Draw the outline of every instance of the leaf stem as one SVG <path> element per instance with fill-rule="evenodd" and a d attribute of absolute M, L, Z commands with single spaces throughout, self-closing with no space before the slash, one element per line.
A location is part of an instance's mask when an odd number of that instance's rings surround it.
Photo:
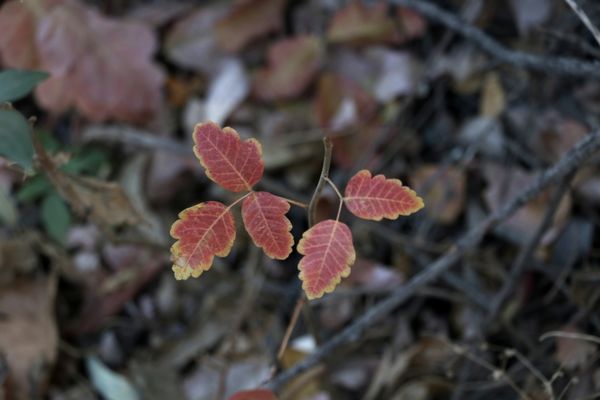
<path fill-rule="evenodd" d="M 337 213 L 336 217 L 336 221 L 339 221 L 340 216 L 343 204 L 344 204 L 344 198 L 341 194 L 341 193 L 335 184 L 330 178 L 326 177 L 325 180 L 333 189 L 337 195 L 339 200 L 339 204 Z"/>
<path fill-rule="evenodd" d="M 251 190 L 252 191 L 250 191 L 241 197 L 237 199 L 226 208 L 227 211 L 234 207 L 237 204 L 243 200 L 251 194 L 255 192 Z"/>
<path fill-rule="evenodd" d="M 324 155 L 322 168 L 319 180 L 316 187 L 308 207 L 308 222 L 309 228 L 315 224 L 316 220 L 316 214 L 318 201 L 320 197 L 322 191 L 328 178 L 331 162 L 333 145 L 329 138 L 323 138 L 324 150 Z"/>
<path fill-rule="evenodd" d="M 284 200 L 293 205 L 303 208 L 307 208 L 309 206 L 305 203 L 300 201 L 294 200 L 281 196 L 277 196 Z"/>

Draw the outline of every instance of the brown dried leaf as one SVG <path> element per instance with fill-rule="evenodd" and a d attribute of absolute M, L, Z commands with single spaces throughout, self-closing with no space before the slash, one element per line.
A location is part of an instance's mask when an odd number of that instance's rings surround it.
<path fill-rule="evenodd" d="M 494 72 L 490 72 L 485 77 L 483 83 L 480 101 L 480 112 L 484 117 L 495 118 L 499 117 L 506 107 L 506 100 L 504 91 L 499 78 L 498 74 Z"/>
<path fill-rule="evenodd" d="M 301 94 L 311 82 L 321 63 L 323 52 L 322 46 L 317 36 L 305 35 L 276 42 L 269 50 L 268 59 L 268 67 L 257 72 L 254 86 L 256 94 L 263 100 L 279 100 L 292 98 Z"/>
<path fill-rule="evenodd" d="M 387 43 L 396 40 L 396 28 L 392 19 L 387 16 L 387 4 L 383 3 L 379 3 L 373 6 L 368 6 L 358 0 L 351 3 L 336 13 L 332 20 L 327 32 L 327 38 L 330 42 L 337 43 L 345 43 L 359 45 L 363 45 L 377 43 Z"/>
<path fill-rule="evenodd" d="M 217 42 L 222 49 L 231 52 L 236 52 L 240 50 L 252 41 L 271 32 L 280 30 L 283 25 L 282 14 L 287 0 L 238 0 L 229 14 L 216 24 L 216 34 Z"/>
<path fill-rule="evenodd" d="M 416 191 L 422 196 L 426 204 L 425 211 L 429 216 L 440 223 L 447 224 L 452 224 L 460 215 L 464 209 L 466 197 L 466 179 L 464 171 L 460 169 L 452 167 L 441 167 L 433 165 L 427 165 L 419 168 L 411 177 L 411 182 Z"/>
<path fill-rule="evenodd" d="M 491 211 L 494 212 L 504 206 L 506 202 L 522 192 L 523 188 L 528 186 L 536 179 L 535 175 L 517 168 L 507 169 L 499 165 L 489 163 L 483 167 L 484 175 L 489 185 L 483 195 Z M 518 244 L 523 244 L 531 237 L 544 218 L 553 189 L 542 193 L 517 211 L 497 228 L 497 232 L 508 239 Z M 547 245 L 556 237 L 570 216 L 572 202 L 570 194 L 565 194 L 555 214 L 554 223 L 544 236 L 541 243 Z"/>
<path fill-rule="evenodd" d="M 58 338 L 56 323 L 54 317 L 54 302 L 56 290 L 56 277 L 52 275 L 45 278 L 34 279 L 29 278 L 13 282 L 9 285 L 0 287 L 0 352 L 6 359 L 9 371 L 5 387 L 8 399 L 22 400 L 32 398 L 33 393 L 40 393 L 40 388 L 48 376 L 49 368 L 54 362 L 57 354 Z"/>

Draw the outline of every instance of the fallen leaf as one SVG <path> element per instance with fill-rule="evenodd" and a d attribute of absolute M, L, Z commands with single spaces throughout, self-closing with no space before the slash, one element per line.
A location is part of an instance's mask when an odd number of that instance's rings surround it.
<path fill-rule="evenodd" d="M 209 85 L 205 106 L 205 116 L 204 120 L 214 121 L 217 125 L 222 125 L 229 116 L 247 96 L 250 90 L 250 83 L 242 63 L 236 59 L 229 59 L 223 63 L 220 71 Z"/>
<path fill-rule="evenodd" d="M 102 396 L 108 400 L 139 400 L 140 397 L 135 387 L 131 384 L 129 380 L 123 376 L 114 372 L 104 365 L 101 361 L 94 357 L 88 357 L 86 360 L 87 369 L 93 385 Z"/>
<path fill-rule="evenodd" d="M 510 4 L 519 30 L 522 34 L 526 34 L 533 29 L 547 21 L 551 15 L 553 6 L 553 2 L 549 0 L 510 0 Z"/>
<path fill-rule="evenodd" d="M 268 66 L 256 73 L 254 84 L 254 90 L 258 97 L 264 100 L 280 100 L 292 98 L 298 96 L 308 87 L 321 64 L 323 53 L 322 45 L 316 36 L 304 35 L 278 41 L 269 48 L 268 57 Z"/>
<path fill-rule="evenodd" d="M 231 396 L 228 400 L 277 400 L 277 398 L 273 392 L 269 390 L 265 389 L 256 389 L 252 390 L 247 390 L 238 392 Z"/>
<path fill-rule="evenodd" d="M 368 6 L 359 1 L 353 1 L 345 7 L 338 11 L 333 18 L 327 32 L 327 39 L 333 43 L 346 43 L 359 45 L 363 45 L 377 43 L 386 43 L 394 41 L 397 32 L 393 20 L 387 16 L 387 4 L 383 3 L 378 3 L 372 6 Z"/>
<path fill-rule="evenodd" d="M 6 359 L 9 371 L 6 383 L 7 394 L 9 399 L 23 400 L 32 398 L 35 394 L 41 394 L 42 386 L 48 377 L 49 369 L 56 359 L 58 346 L 58 334 L 54 314 L 54 302 L 56 290 L 56 280 L 53 275 L 43 278 L 30 278 L 14 281 L 0 288 L 0 352 Z"/>
<path fill-rule="evenodd" d="M 364 288 L 366 288 L 378 290 L 389 289 L 402 285 L 406 279 L 402 273 L 391 267 L 383 265 L 374 261 L 362 258 L 359 258 L 353 267 L 350 275 L 346 281 L 349 284 Z"/>
<path fill-rule="evenodd" d="M 225 14 L 226 10 L 222 5 L 215 6 L 203 7 L 192 12 L 183 18 L 177 21 L 171 29 L 167 33 L 164 44 L 164 51 L 168 59 L 180 67 L 199 70 L 211 76 L 219 72 L 223 60 L 226 55 L 219 52 L 214 33 L 214 27 L 218 20 Z"/>
<path fill-rule="evenodd" d="M 386 103 L 401 95 L 406 95 L 414 92 L 416 88 L 422 68 L 411 53 L 407 52 L 390 50 L 382 48 L 374 48 L 369 50 L 368 56 L 374 59 L 379 67 L 379 73 L 377 78 L 373 87 L 373 95 L 380 103 Z"/>
<path fill-rule="evenodd" d="M 14 21 L 9 24 L 6 33 L 8 37 L 19 36 L 18 50 L 10 42 L 0 43 L 0 51 L 4 60 L 10 59 L 10 67 L 38 69 L 49 72 L 51 77 L 36 88 L 36 97 L 41 106 L 52 112 L 60 113 L 72 106 L 92 120 L 99 121 L 114 119 L 140 123 L 146 121 L 160 108 L 162 101 L 161 91 L 164 78 L 163 73 L 151 60 L 156 47 L 156 40 L 152 31 L 140 23 L 121 21 L 105 17 L 96 11 L 77 2 L 66 0 L 47 0 L 37 3 L 43 13 L 39 19 L 33 16 L 40 10 L 25 3 L 15 1 L 7 4 L 0 11 L 0 22 L 5 18 L 17 18 L 18 24 Z M 25 54 L 12 54 L 19 50 Z M 20 36 L 26 31 L 30 36 Z"/>
<path fill-rule="evenodd" d="M 244 225 L 255 244 L 263 249 L 266 255 L 272 258 L 282 260 L 287 258 L 291 252 L 294 241 L 290 231 L 292 227 L 291 222 L 284 216 L 290 208 L 289 203 L 285 200 L 268 192 L 253 192 L 243 201 L 242 208 L 242 214 Z"/>
<path fill-rule="evenodd" d="M 207 176 L 214 182 L 226 189 L 235 192 L 249 190 L 261 179 L 264 169 L 264 163 L 262 159 L 262 152 L 260 143 L 253 138 L 242 141 L 234 129 L 228 127 L 222 128 L 211 122 L 196 125 L 193 135 L 194 143 L 194 152 L 205 170 Z"/>
<path fill-rule="evenodd" d="M 576 369 L 585 365 L 590 358 L 595 354 L 598 348 L 597 345 L 586 340 L 566 337 L 560 335 L 556 337 L 556 351 L 555 358 L 559 361 L 561 365 L 567 369 L 572 370 Z M 565 326 L 560 331 L 573 334 L 577 334 L 581 333 L 578 329 L 572 326 Z"/>
<path fill-rule="evenodd" d="M 523 189 L 535 181 L 536 175 L 517 168 L 508 169 L 498 165 L 489 163 L 483 169 L 488 186 L 484 193 L 484 197 L 491 211 L 495 212 L 505 205 L 507 201 L 519 194 Z M 543 219 L 546 212 L 553 188 L 543 192 L 521 208 L 496 228 L 496 232 L 511 241 L 521 245 L 529 240 Z M 545 233 L 541 241 L 542 245 L 548 245 L 558 234 L 570 215 L 572 202 L 570 194 L 567 193 L 561 201 L 555 214 L 553 226 Z"/>
<path fill-rule="evenodd" d="M 298 266 L 303 289 L 309 299 L 315 299 L 333 291 L 341 279 L 348 276 L 356 257 L 353 245 L 351 232 L 347 225 L 341 222 L 333 220 L 326 220 L 318 223 L 304 233 L 297 247 L 297 251 L 304 256 L 300 261 Z"/>
<path fill-rule="evenodd" d="M 10 1 L 3 4 L 0 10 L 0 27 L 2 27 L 2 34 L 0 34 L 0 55 L 5 65 L 12 68 L 30 69 L 34 69 L 39 66 L 39 60 L 34 40 L 35 36 L 35 16 L 22 2 L 16 1 Z"/>
<path fill-rule="evenodd" d="M 286 4 L 286 0 L 238 0 L 229 13 L 221 20 L 216 25 L 216 35 L 219 46 L 225 50 L 231 52 L 236 52 L 242 49 L 250 42 L 271 32 L 281 30 L 283 26 L 283 10 Z"/>
<path fill-rule="evenodd" d="M 399 32 L 400 37 L 398 41 L 403 42 L 418 38 L 424 35 L 427 29 L 427 21 L 418 13 L 408 8 L 399 6 L 396 12 L 397 18 L 400 25 Z"/>
<path fill-rule="evenodd" d="M 375 101 L 362 87 L 352 80 L 336 75 L 329 73 L 324 73 L 319 80 L 317 94 L 314 104 L 315 113 L 320 126 L 330 132 L 335 133 L 366 123 L 374 114 L 376 110 L 376 105 Z"/>
<path fill-rule="evenodd" d="M 183 210 L 179 215 L 179 219 L 171 226 L 171 236 L 177 240 L 171 248 L 172 257 L 174 264 L 172 268 L 177 280 L 187 279 L 191 276 L 198 277 L 212 266 L 214 256 L 224 257 L 228 255 L 233 245 L 236 236 L 235 223 L 230 209 L 221 203 L 214 201 L 208 201 Z"/>
<path fill-rule="evenodd" d="M 349 211 L 360 218 L 377 221 L 383 218 L 396 219 L 401 215 L 406 216 L 416 212 L 425 206 L 423 201 L 414 191 L 407 187 L 402 185 L 401 181 L 396 179 L 386 179 L 384 175 L 380 175 L 372 176 L 368 170 L 361 170 L 350 179 L 345 189 L 344 202 Z"/>
<path fill-rule="evenodd" d="M 506 100 L 504 90 L 501 84 L 500 79 L 498 74 L 494 72 L 489 72 L 485 77 L 483 82 L 481 98 L 480 99 L 480 114 L 486 117 L 492 118 L 496 118 L 500 116 L 506 107 Z"/>
<path fill-rule="evenodd" d="M 453 167 L 441 167 L 433 165 L 426 165 L 421 167 L 411 175 L 411 182 L 414 188 L 423 195 L 426 206 L 425 211 L 430 217 L 439 222 L 445 224 L 451 224 L 458 218 L 464 209 L 466 198 L 466 177 L 463 170 Z"/>

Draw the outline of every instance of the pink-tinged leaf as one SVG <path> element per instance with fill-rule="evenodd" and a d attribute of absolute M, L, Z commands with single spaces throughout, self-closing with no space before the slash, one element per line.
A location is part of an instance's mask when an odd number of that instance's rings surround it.
<path fill-rule="evenodd" d="M 37 87 L 35 94 L 40 105 L 51 112 L 59 113 L 73 107 L 90 119 L 97 121 L 113 119 L 136 123 L 147 122 L 162 106 L 162 86 L 165 78 L 162 70 L 151 60 L 157 45 L 155 33 L 140 23 L 109 18 L 78 1 L 62 0 L 40 0 L 33 6 L 28 2 L 15 1 L 5 4 L 0 10 L 0 57 L 11 67 L 37 69 L 49 72 L 51 77 Z"/>
<path fill-rule="evenodd" d="M 262 248 L 267 255 L 274 259 L 286 259 L 291 252 L 293 244 L 293 237 L 290 232 L 292 224 L 285 216 L 290 207 L 289 203 L 283 199 L 277 196 L 267 192 L 253 192 L 244 201 L 242 207 L 242 213 L 243 221 L 247 231 L 256 245 Z"/>
<path fill-rule="evenodd" d="M 171 247 L 172 259 L 174 263 L 172 268 L 176 279 L 183 280 L 191 277 L 197 277 L 212 266 L 214 256 L 224 257 L 228 255 L 233 245 L 236 234 L 234 219 L 230 209 L 221 203 L 213 201 L 209 201 L 186 209 L 179 214 L 179 219 L 171 226 L 171 236 L 179 240 Z"/>
<path fill-rule="evenodd" d="M 306 35 L 283 40 L 276 43 L 269 49 L 268 60 L 268 67 L 257 72 L 255 82 L 255 92 L 262 100 L 280 100 L 293 98 L 299 95 L 308 87 L 321 64 L 323 53 L 322 45 L 316 36 Z"/>
<path fill-rule="evenodd" d="M 287 0 L 239 0 L 234 6 L 230 13 L 217 23 L 216 28 L 216 39 L 220 47 L 229 52 L 236 52 L 240 50 L 252 41 L 274 31 L 279 31 L 283 26 L 283 9 Z"/>
<path fill-rule="evenodd" d="M 344 201 L 347 208 L 355 215 L 364 219 L 379 221 L 383 218 L 394 219 L 398 218 L 400 215 L 407 216 L 421 209 L 424 205 L 423 201 L 414 191 L 407 187 L 402 185 L 401 181 L 396 179 L 387 179 L 382 175 L 377 175 L 373 177 L 368 170 L 361 170 L 351 178 L 346 187 Z"/>
<path fill-rule="evenodd" d="M 298 252 L 304 256 L 299 262 L 300 278 L 303 283 L 303 287 L 308 299 L 315 299 L 333 291 L 342 278 L 348 276 L 356 257 L 353 245 L 351 232 L 347 225 L 341 222 L 333 220 L 325 220 L 315 225 L 304 234 L 297 247 Z"/>
<path fill-rule="evenodd" d="M 277 400 L 276 395 L 272 391 L 265 389 L 255 389 L 253 390 L 248 390 L 240 391 L 232 395 L 228 400 Z"/>
<path fill-rule="evenodd" d="M 238 134 L 234 129 L 227 127 L 222 129 L 212 122 L 208 122 L 196 125 L 193 135 L 194 145 L 194 152 L 200 161 L 210 179 L 227 190 L 238 192 L 251 189 L 262 177 L 264 169 L 264 163 L 262 159 L 262 152 L 260 143 L 254 139 L 241 140 Z"/>

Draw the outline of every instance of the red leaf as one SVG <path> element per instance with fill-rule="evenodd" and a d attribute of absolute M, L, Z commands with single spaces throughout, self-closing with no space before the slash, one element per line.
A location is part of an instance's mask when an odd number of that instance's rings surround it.
<path fill-rule="evenodd" d="M 412 190 L 407 187 L 402 185 L 401 181 L 396 179 L 387 179 L 382 175 L 378 175 L 373 178 L 368 170 L 361 170 L 351 178 L 346 187 L 344 201 L 348 209 L 355 215 L 361 218 L 378 221 L 383 218 L 396 219 L 399 215 L 407 216 L 421 209 L 424 205 L 423 200 Z"/>
<path fill-rule="evenodd" d="M 179 280 L 187 279 L 191 276 L 198 277 L 212 265 L 214 256 L 224 257 L 228 255 L 233 245 L 236 233 L 234 220 L 230 209 L 221 203 L 214 201 L 208 201 L 183 210 L 179 215 L 179 219 L 171 226 L 171 236 L 178 240 L 171 248 L 172 257 L 174 264 L 172 268 L 175 274 L 175 278 Z"/>
<path fill-rule="evenodd" d="M 287 0 L 243 0 L 237 2 L 231 12 L 216 25 L 216 35 L 217 41 L 221 48 L 227 51 L 236 52 L 242 49 L 247 44 L 253 40 L 271 32 L 281 30 L 283 23 L 283 9 Z"/>
<path fill-rule="evenodd" d="M 256 192 L 250 194 L 244 201 L 242 207 L 242 215 L 245 227 L 255 244 L 263 249 L 267 256 L 276 259 L 286 259 L 291 252 L 293 244 L 293 237 L 290 232 L 292 226 L 289 220 L 285 216 L 290 207 L 289 203 L 283 199 L 277 196 L 267 192 Z"/>
<path fill-rule="evenodd" d="M 265 100 L 288 99 L 300 95 L 309 85 L 320 66 L 323 52 L 321 43 L 316 36 L 307 35 L 283 40 L 274 44 L 269 50 L 268 60 L 269 66 L 257 72 L 255 82 L 255 91 L 258 96 Z"/>
<path fill-rule="evenodd" d="M 264 169 L 264 163 L 262 159 L 262 152 L 260 143 L 254 139 L 241 140 L 238 134 L 234 129 L 227 127 L 222 129 L 212 122 L 208 122 L 196 125 L 193 135 L 195 145 L 194 152 L 205 169 L 208 177 L 216 183 L 228 190 L 238 192 L 251 189 L 262 177 Z"/>
<path fill-rule="evenodd" d="M 253 390 L 248 390 L 240 391 L 232 395 L 228 400 L 277 400 L 277 398 L 273 392 L 269 390 L 265 389 L 257 389 Z"/>
<path fill-rule="evenodd" d="M 321 298 L 323 294 L 332 292 L 343 277 L 347 277 L 350 273 L 350 268 L 354 262 L 356 256 L 352 241 L 351 231 L 346 224 L 333 220 L 326 220 L 317 224 L 304 233 L 297 247 L 298 252 L 304 256 L 299 262 L 300 278 L 303 283 L 303 287 L 308 299 Z"/>

